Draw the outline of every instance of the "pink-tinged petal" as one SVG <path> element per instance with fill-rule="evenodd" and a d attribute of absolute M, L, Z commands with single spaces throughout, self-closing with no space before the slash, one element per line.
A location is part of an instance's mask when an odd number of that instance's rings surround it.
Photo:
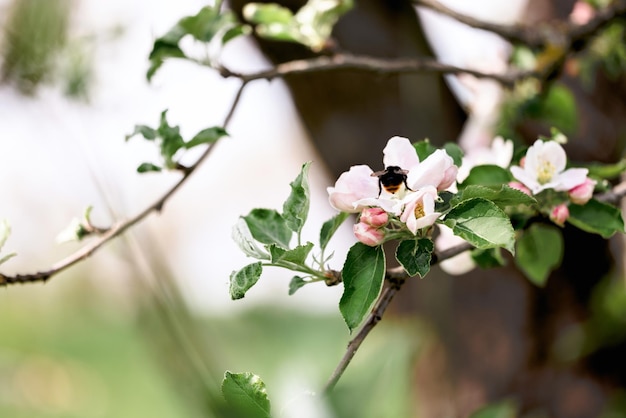
<path fill-rule="evenodd" d="M 440 268 L 447 273 L 453 275 L 459 275 L 467 273 L 476 267 L 476 263 L 474 262 L 470 251 L 465 251 L 449 259 L 444 260 L 439 263 Z M 438 225 L 439 229 L 439 234 L 435 239 L 435 247 L 439 253 L 440 252 L 464 243 L 464 239 L 454 234 L 451 228 L 444 225 Z"/>
<path fill-rule="evenodd" d="M 397 166 L 403 169 L 410 170 L 420 163 L 419 158 L 415 149 L 411 143 L 407 138 L 396 136 L 390 138 L 386 146 L 383 151 L 384 156 L 383 159 L 384 167 Z"/>
<path fill-rule="evenodd" d="M 508 183 L 508 186 L 512 188 L 522 192 L 530 196 L 532 196 L 530 189 L 529 189 L 523 184 L 519 182 L 515 182 L 513 181 Z"/>
<path fill-rule="evenodd" d="M 458 171 L 458 166 L 452 165 L 444 172 L 444 176 L 437 188 L 440 191 L 449 189 L 455 182 L 457 177 Z"/>
<path fill-rule="evenodd" d="M 568 191 L 573 188 L 580 185 L 584 184 L 587 179 L 588 169 L 584 168 L 571 168 L 557 175 L 554 181 L 558 184 L 553 188 L 558 191 Z"/>
<path fill-rule="evenodd" d="M 369 207 L 378 207 L 389 213 L 398 214 L 398 210 L 397 207 L 400 200 L 381 197 L 379 198 L 372 197 L 368 198 L 360 199 L 354 202 L 354 207 L 358 209 L 357 212 Z"/>
<path fill-rule="evenodd" d="M 362 222 L 359 222 L 353 226 L 353 231 L 357 239 L 362 243 L 369 246 L 376 246 L 380 245 L 384 242 L 385 234 L 384 229 L 379 229 Z"/>
<path fill-rule="evenodd" d="M 362 209 L 354 205 L 356 201 L 369 197 L 376 197 L 379 191 L 377 178 L 371 176 L 373 171 L 366 165 L 352 166 L 349 171 L 342 173 L 336 182 L 334 187 L 327 188 L 329 195 L 329 202 L 335 209 L 346 212 L 354 213 L 358 212 Z"/>
<path fill-rule="evenodd" d="M 570 215 L 568 207 L 564 204 L 560 204 L 552 209 L 550 214 L 550 218 L 553 222 L 559 226 L 563 227 Z"/>
<path fill-rule="evenodd" d="M 434 200 L 437 195 L 436 189 L 432 186 L 423 189 L 418 192 L 412 194 L 406 198 L 406 204 L 400 218 L 400 220 L 406 224 L 408 229 L 414 234 L 416 234 L 418 229 L 430 226 L 440 217 L 441 213 L 434 212 Z M 423 214 L 417 218 L 416 212 L 416 208 Z"/>
<path fill-rule="evenodd" d="M 536 179 L 530 175 L 529 171 L 526 170 L 527 165 L 523 168 L 516 166 L 511 166 L 510 170 L 514 177 L 525 186 L 532 191 L 533 194 L 535 194 L 542 190 L 541 186 Z"/>
<path fill-rule="evenodd" d="M 594 189 L 597 182 L 591 179 L 587 178 L 585 182 L 569 190 L 568 192 L 571 202 L 580 205 L 584 205 L 590 200 L 593 195 Z"/>
<path fill-rule="evenodd" d="M 446 170 L 453 166 L 453 159 L 447 154 L 445 150 L 437 150 L 430 155 L 414 169 L 409 172 L 407 182 L 412 190 L 418 190 L 429 185 L 437 187 L 440 185 L 446 176 Z"/>
<path fill-rule="evenodd" d="M 378 207 L 364 209 L 361 213 L 359 220 L 361 222 L 369 225 L 373 227 L 378 228 L 385 226 L 389 221 L 389 216 L 387 212 L 383 209 Z"/>

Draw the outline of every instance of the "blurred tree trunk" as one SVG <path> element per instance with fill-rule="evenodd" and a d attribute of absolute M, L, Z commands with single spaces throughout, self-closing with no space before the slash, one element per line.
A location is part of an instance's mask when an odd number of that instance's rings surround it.
<path fill-rule="evenodd" d="M 524 413 L 536 412 L 543 416 L 566 418 L 598 416 L 617 387 L 624 387 L 626 372 L 621 356 L 626 348 L 623 344 L 579 361 L 565 362 L 554 356 L 554 345 L 564 331 L 588 318 L 592 290 L 614 265 L 607 241 L 567 227 L 564 231 L 566 252 L 562 267 L 552 275 L 544 289 L 531 285 L 509 260 L 508 267 L 486 271 L 478 270 L 463 276 L 449 277 L 435 267 L 426 280 L 410 280 L 393 305 L 397 313 L 424 316 L 434 325 L 439 337 L 421 356 L 415 371 L 417 386 L 416 412 L 425 417 L 464 417 L 483 404 L 507 398 L 515 399 Z M 361 72 L 335 71 L 316 74 L 295 75 L 285 79 L 312 140 L 333 174 L 338 175 L 354 164 L 369 164 L 373 169 L 382 168 L 381 151 L 389 137 L 397 134 L 415 141 L 429 137 L 435 144 L 455 140 L 466 116 L 454 100 L 440 76 L 429 74 L 390 76 L 383 77 Z M 334 34 L 341 49 L 352 52 L 384 57 L 411 56 L 432 56 L 410 3 L 406 1 L 363 0 L 336 25 Z M 625 138 L 626 90 L 623 76 L 621 83 L 612 83 L 599 76 L 594 92 L 586 93 L 575 79 L 566 75 L 561 78 L 576 95 L 581 129 L 569 139 L 568 152 L 576 161 L 616 161 L 622 146 L 617 140 Z M 553 16 L 566 17 L 574 1 L 531 1 L 528 22 L 536 22 Z M 260 41 L 261 50 L 275 63 L 311 55 L 297 45 Z M 547 134 L 548 127 L 529 122 L 517 128 L 530 144 L 540 134 Z M 295 10 L 305 1 L 290 0 L 281 2 Z M 234 9 L 240 9 L 245 1 L 231 1 Z"/>

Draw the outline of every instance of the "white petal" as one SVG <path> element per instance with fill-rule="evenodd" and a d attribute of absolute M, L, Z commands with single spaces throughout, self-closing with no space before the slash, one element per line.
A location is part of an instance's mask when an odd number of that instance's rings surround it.
<path fill-rule="evenodd" d="M 383 161 L 385 168 L 391 166 L 397 166 L 403 169 L 410 170 L 419 164 L 419 158 L 415 149 L 411 143 L 407 138 L 395 136 L 390 138 L 386 146 L 383 151 L 384 156 Z"/>

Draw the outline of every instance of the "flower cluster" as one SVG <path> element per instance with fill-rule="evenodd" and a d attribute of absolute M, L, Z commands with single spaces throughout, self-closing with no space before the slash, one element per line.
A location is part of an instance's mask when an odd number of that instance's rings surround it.
<path fill-rule="evenodd" d="M 442 214 L 435 211 L 435 202 L 439 199 L 438 192 L 448 189 L 455 183 L 458 169 L 454 164 L 453 159 L 443 150 L 436 150 L 421 162 L 416 151 L 409 139 L 397 136 L 390 139 L 383 151 L 384 171 L 375 172 L 366 165 L 353 166 L 339 177 L 334 186 L 328 188 L 330 204 L 340 211 L 359 214 L 359 221 L 354 227 L 355 236 L 364 244 L 372 246 L 380 245 L 387 240 L 401 236 L 408 231 L 414 236 L 423 229 L 432 226 Z"/>
<path fill-rule="evenodd" d="M 588 177 L 588 170 L 584 168 L 572 168 L 566 169 L 567 160 L 565 150 L 557 141 L 545 141 L 538 139 L 528 150 L 526 154 L 522 159 L 519 166 L 513 166 L 509 169 L 518 182 L 513 182 L 508 185 L 531 195 L 536 195 L 552 190 L 564 196 L 559 199 L 549 194 L 549 216 L 556 224 L 562 226 L 569 217 L 568 205 L 572 203 L 580 205 L 586 204 L 592 197 L 596 182 Z"/>

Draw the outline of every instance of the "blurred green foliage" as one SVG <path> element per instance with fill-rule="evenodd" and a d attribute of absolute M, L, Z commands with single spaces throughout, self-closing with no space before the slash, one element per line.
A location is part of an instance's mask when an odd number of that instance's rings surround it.
<path fill-rule="evenodd" d="M 0 293 L 0 416 L 4 418 L 74 418 L 109 417 L 122 418 L 151 417 L 156 418 L 228 416 L 214 400 L 220 397 L 218 385 L 227 369 L 234 372 L 252 371 L 264 379 L 272 402 L 272 409 L 277 415 L 292 396 L 291 408 L 298 408 L 298 396 L 305 396 L 304 389 L 316 391 L 322 387 L 343 354 L 350 336 L 339 314 L 317 314 L 265 306 L 254 308 L 239 314 L 207 318 L 192 317 L 189 324 L 184 324 L 182 310 L 176 311 L 143 293 L 140 300 L 117 296 L 90 285 L 86 277 L 63 278 L 52 287 L 15 287 Z M 390 317 L 385 326 L 374 331 L 328 401 L 335 417 L 378 417 L 385 410 L 398 417 L 409 416 L 413 406 L 412 363 L 421 338 L 416 322 L 399 323 Z M 216 390 L 202 398 L 188 392 L 196 391 L 193 380 L 209 379 L 215 382 L 194 382 L 205 391 Z M 209 364 L 208 376 L 199 372 L 202 362 Z M 299 384 L 303 384 L 301 392 L 292 393 Z M 197 362 L 188 360 L 195 355 Z"/>

